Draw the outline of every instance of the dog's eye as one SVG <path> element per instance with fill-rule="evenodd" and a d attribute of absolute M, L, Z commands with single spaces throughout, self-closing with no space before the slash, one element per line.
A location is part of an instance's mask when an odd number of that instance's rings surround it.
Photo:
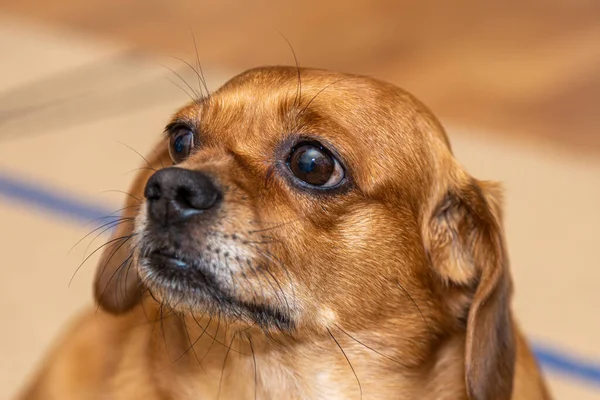
<path fill-rule="evenodd" d="M 169 152 L 173 162 L 178 163 L 182 162 L 190 153 L 193 146 L 193 132 L 187 128 L 182 127 L 177 129 L 170 135 L 170 139 Z"/>
<path fill-rule="evenodd" d="M 332 187 L 340 183 L 344 176 L 344 171 L 338 160 L 327 150 L 320 145 L 315 143 L 302 143 L 291 150 L 287 163 L 289 168 L 296 177 L 308 184 L 321 187 Z"/>

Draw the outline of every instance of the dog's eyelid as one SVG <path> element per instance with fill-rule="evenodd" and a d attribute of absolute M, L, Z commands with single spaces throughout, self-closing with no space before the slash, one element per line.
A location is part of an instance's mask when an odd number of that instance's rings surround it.
<path fill-rule="evenodd" d="M 294 136 L 292 141 L 291 139 L 291 146 L 289 146 L 288 155 L 296 148 L 301 145 L 306 143 L 314 145 L 320 148 L 320 149 L 329 153 L 337 160 L 338 160 L 343 169 L 346 170 L 346 164 L 345 159 L 335 145 L 325 138 L 313 135 L 302 135 L 298 134 Z"/>
<path fill-rule="evenodd" d="M 195 130 L 189 122 L 181 120 L 175 120 L 168 124 L 164 129 L 163 134 L 167 136 L 168 137 L 176 132 L 181 129 L 185 129 L 190 131 L 195 134 Z"/>

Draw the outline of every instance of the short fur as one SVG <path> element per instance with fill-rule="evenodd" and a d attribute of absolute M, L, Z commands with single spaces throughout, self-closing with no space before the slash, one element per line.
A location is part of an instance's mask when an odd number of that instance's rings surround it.
<path fill-rule="evenodd" d="M 532 400 L 549 398 L 533 355 L 513 319 L 510 306 L 512 289 L 502 223 L 500 190 L 496 184 L 474 180 L 455 160 L 443 128 L 426 107 L 398 87 L 370 78 L 311 69 L 271 67 L 250 70 L 230 80 L 218 91 L 183 108 L 171 120 L 191 127 L 196 135 L 194 152 L 177 167 L 206 172 L 223 189 L 223 203 L 213 217 L 174 227 L 168 243 L 210 265 L 219 294 L 197 288 L 192 281 L 177 284 L 155 275 L 143 256 L 164 243 L 163 232 L 150 229 L 146 203 L 142 201 L 145 184 L 154 171 L 144 170 L 138 174 L 123 212 L 124 221 L 117 228 L 99 263 L 95 286 L 96 299 L 102 311 L 87 311 L 63 337 L 21 399 L 409 399 Z M 347 180 L 341 187 L 328 191 L 303 189 L 293 182 L 285 163 L 286 156 L 300 137 L 319 141 L 343 161 Z M 170 164 L 165 138 L 148 158 L 155 169 Z"/>

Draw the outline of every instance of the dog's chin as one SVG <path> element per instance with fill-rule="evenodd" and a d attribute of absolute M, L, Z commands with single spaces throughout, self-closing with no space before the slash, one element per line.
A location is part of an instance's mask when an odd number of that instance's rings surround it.
<path fill-rule="evenodd" d="M 138 270 L 142 281 L 156 300 L 179 312 L 202 315 L 218 315 L 221 319 L 225 318 L 232 322 L 246 323 L 267 329 L 274 328 L 285 331 L 291 331 L 294 325 L 289 315 L 275 307 L 266 303 L 261 303 L 259 299 L 246 300 L 241 298 L 235 293 L 235 289 L 222 280 L 213 272 L 209 266 L 171 251 L 162 249 L 151 251 L 139 257 Z"/>
<path fill-rule="evenodd" d="M 139 268 L 143 280 L 152 291 L 170 303 L 171 307 L 184 306 L 195 309 L 209 307 L 214 303 L 218 304 L 230 296 L 221 286 L 214 275 L 201 265 L 168 250 L 154 250 L 140 259 Z"/>

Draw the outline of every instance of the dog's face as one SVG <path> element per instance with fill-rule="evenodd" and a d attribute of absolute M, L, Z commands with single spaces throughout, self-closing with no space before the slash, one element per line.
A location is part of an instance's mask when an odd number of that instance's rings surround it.
<path fill-rule="evenodd" d="M 295 69 L 291 69 L 254 71 L 236 78 L 209 98 L 180 110 L 167 128 L 169 147 L 175 166 L 156 172 L 145 185 L 145 201 L 136 222 L 135 255 L 140 277 L 154 293 L 182 310 L 213 308 L 236 319 L 240 314 L 262 323 L 288 328 L 309 324 L 324 327 L 342 320 L 359 322 L 362 313 L 371 323 L 374 315 L 400 317 L 418 312 L 398 285 L 421 286 L 419 279 L 427 260 L 419 232 L 421 215 L 432 177 L 427 167 L 431 139 L 406 122 L 418 117 L 418 106 L 401 92 L 390 99 L 389 94 L 366 80 L 338 81 L 341 77 L 315 72 L 302 80 L 302 103 L 298 102 L 300 86 Z M 420 318 L 416 327 L 424 324 Z"/>
<path fill-rule="evenodd" d="M 183 313 L 216 313 L 230 320 L 292 335 L 317 334 L 337 329 L 350 331 L 375 330 L 394 342 L 400 357 L 415 365 L 423 363 L 444 334 L 467 331 L 467 379 L 470 392 L 488 393 L 489 387 L 479 388 L 487 373 L 502 376 L 493 390 L 509 390 L 514 360 L 508 305 L 509 287 L 497 206 L 492 188 L 467 176 L 453 159 L 445 134 L 433 116 L 414 98 L 394 86 L 371 79 L 322 71 L 279 67 L 251 70 L 232 79 L 214 94 L 179 111 L 165 130 L 166 138 L 157 152 L 168 151 L 174 165 L 139 177 L 134 189 L 144 196 L 144 202 L 128 216 L 135 217 L 132 252 L 121 258 L 114 256 L 121 248 L 106 256 L 95 287 L 102 306 L 117 313 L 135 305 L 141 285 L 158 300 Z M 483 357 L 501 357 L 491 373 Z"/>

